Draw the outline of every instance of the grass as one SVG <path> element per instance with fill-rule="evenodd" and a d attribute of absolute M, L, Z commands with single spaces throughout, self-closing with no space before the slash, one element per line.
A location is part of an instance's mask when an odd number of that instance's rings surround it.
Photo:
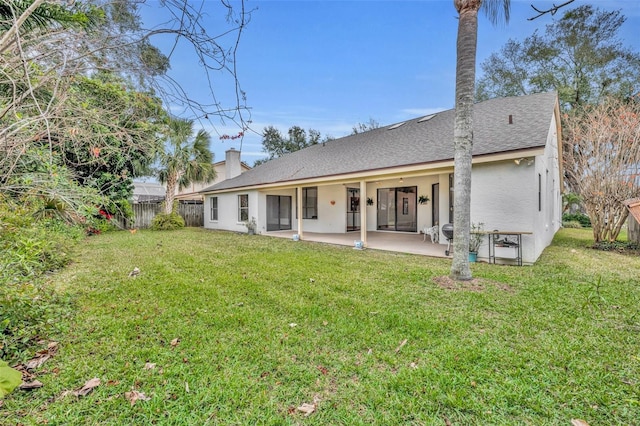
<path fill-rule="evenodd" d="M 58 353 L 36 372 L 44 387 L 31 392 L 13 392 L 0 409 L 7 424 L 173 425 L 298 424 L 461 425 L 566 424 L 578 417 L 594 425 L 637 424 L 640 417 L 640 330 L 638 273 L 640 258 L 592 250 L 590 230 L 563 229 L 535 266 L 518 268 L 474 263 L 473 272 L 481 281 L 454 289 L 444 288 L 433 278 L 449 274 L 449 260 L 348 248 L 196 229 L 168 232 L 111 233 L 88 239 L 74 264 L 52 277 L 52 285 L 75 300 L 77 315 L 66 322 Z M 67 394 L 97 376 L 102 384 L 85 398 Z M 131 405 L 123 395 L 134 389 L 151 399 Z M 317 403 L 316 411 L 307 418 L 295 408 L 305 403 Z M 127 275 L 136 266 L 142 272 L 134 279 Z M 155 363 L 155 368 L 145 370 L 145 363 Z"/>

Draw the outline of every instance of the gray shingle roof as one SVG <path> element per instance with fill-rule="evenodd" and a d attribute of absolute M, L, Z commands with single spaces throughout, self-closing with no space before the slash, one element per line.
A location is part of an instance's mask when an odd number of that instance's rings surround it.
<path fill-rule="evenodd" d="M 428 120 L 419 117 L 391 130 L 392 125 L 318 144 L 267 162 L 246 172 L 235 178 L 223 181 L 200 192 L 205 192 L 351 173 L 402 166 L 422 164 L 453 159 L 454 110 L 450 109 L 436 114 Z M 556 92 L 495 99 L 477 103 L 474 107 L 474 156 L 541 147 L 545 146 L 556 102 Z M 509 114 L 513 119 L 513 124 L 509 124 Z"/>

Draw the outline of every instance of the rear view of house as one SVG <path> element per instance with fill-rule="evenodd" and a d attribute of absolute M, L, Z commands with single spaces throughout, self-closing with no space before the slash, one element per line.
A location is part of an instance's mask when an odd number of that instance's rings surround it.
<path fill-rule="evenodd" d="M 258 232 L 265 233 L 283 230 L 295 230 L 304 240 L 304 232 L 329 233 L 351 233 L 366 245 L 367 232 L 389 232 L 418 233 L 426 227 L 453 222 L 453 145 L 454 109 L 426 116 L 315 145 L 267 162 L 234 178 L 216 184 L 201 191 L 205 198 L 205 228 L 244 232 L 244 221 L 256 218 Z M 471 222 L 484 223 L 485 229 L 523 233 L 519 252 L 523 263 L 534 263 L 561 225 L 561 195 L 562 181 L 559 109 L 555 92 L 518 97 L 495 99 L 476 104 L 474 111 L 474 137 L 471 212 Z M 480 258 L 489 258 L 489 246 L 485 243 L 479 254 Z"/>

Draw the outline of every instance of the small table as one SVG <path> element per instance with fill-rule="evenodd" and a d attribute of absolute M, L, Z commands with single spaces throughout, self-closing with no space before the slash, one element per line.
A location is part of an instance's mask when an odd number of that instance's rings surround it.
<path fill-rule="evenodd" d="M 503 231 L 496 230 L 483 232 L 489 236 L 489 263 L 496 263 L 496 258 L 512 259 L 517 261 L 518 266 L 522 266 L 522 235 L 532 235 L 532 232 L 520 231 Z M 514 237 L 515 241 L 510 240 L 506 237 Z M 499 256 L 496 252 L 496 248 L 500 249 Z M 500 238 L 504 236 L 504 240 Z M 513 250 L 513 255 L 510 254 Z"/>

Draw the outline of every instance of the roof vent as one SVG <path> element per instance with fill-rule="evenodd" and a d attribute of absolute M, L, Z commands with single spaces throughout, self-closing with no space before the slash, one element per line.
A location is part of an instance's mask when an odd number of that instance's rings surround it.
<path fill-rule="evenodd" d="M 387 128 L 389 129 L 386 130 L 391 130 L 396 129 L 400 127 L 406 123 L 407 122 L 400 122 L 402 123 L 398 123 L 393 125 Z"/>
<path fill-rule="evenodd" d="M 432 115 L 428 115 L 418 120 L 418 123 L 421 123 L 429 120 L 433 118 L 437 114 L 430 114 Z"/>

